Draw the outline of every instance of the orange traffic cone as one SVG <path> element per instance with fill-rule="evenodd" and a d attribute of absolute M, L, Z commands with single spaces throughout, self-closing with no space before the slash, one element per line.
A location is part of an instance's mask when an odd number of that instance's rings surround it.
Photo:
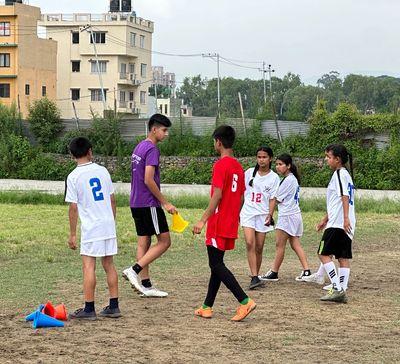
<path fill-rule="evenodd" d="M 66 308 L 64 304 L 64 303 L 61 304 L 55 307 L 55 318 L 59 320 L 66 321 L 67 321 L 67 313 Z"/>
<path fill-rule="evenodd" d="M 49 300 L 45 305 L 41 312 L 53 318 L 57 317 L 56 316 L 56 310 L 55 308 Z"/>
<path fill-rule="evenodd" d="M 177 212 L 172 215 L 172 221 L 171 230 L 175 232 L 182 233 L 186 228 L 189 224 L 189 222 L 185 221 L 178 212 Z"/>

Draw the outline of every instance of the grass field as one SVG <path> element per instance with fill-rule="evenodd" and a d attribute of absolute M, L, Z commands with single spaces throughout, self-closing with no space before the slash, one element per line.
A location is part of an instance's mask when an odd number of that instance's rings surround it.
<path fill-rule="evenodd" d="M 192 315 L 193 310 L 204 298 L 209 274 L 203 237 L 193 237 L 189 230 L 181 234 L 172 233 L 173 244 L 170 250 L 150 267 L 156 286 L 171 292 L 167 299 L 140 299 L 124 281 L 120 280 L 120 301 L 124 317 L 116 321 L 99 320 L 94 323 L 67 323 L 67 328 L 33 330 L 22 318 L 39 304 L 50 300 L 56 304 L 64 302 L 70 312 L 82 305 L 81 262 L 78 252 L 67 249 L 68 230 L 67 206 L 59 204 L 19 204 L 2 202 L 0 206 L 0 307 L 1 347 L 0 362 L 82 363 L 86 362 L 101 363 L 146 363 L 151 362 L 174 363 L 216 363 L 222 360 L 228 363 L 336 362 L 393 363 L 400 361 L 400 296 L 398 286 L 400 277 L 399 258 L 400 216 L 392 213 L 395 208 L 388 203 L 375 203 L 357 215 L 358 220 L 348 305 L 322 304 L 317 299 L 323 294 L 319 286 L 294 282 L 294 278 L 300 271 L 300 265 L 289 247 L 280 274 L 280 282 L 268 284 L 267 288 L 248 292 L 258 302 L 258 308 L 245 322 L 235 325 L 229 321 L 237 304 L 226 289 L 222 288 L 215 307 L 216 315 L 212 320 L 202 321 Z M 119 253 L 115 260 L 118 271 L 134 263 L 135 233 L 129 209 L 121 201 L 117 214 Z M 323 213 L 306 206 L 303 214 L 305 234 L 302 240 L 312 268 L 316 270 L 318 263 L 315 252 L 321 236 L 312 229 Z M 235 251 L 227 253 L 226 261 L 245 288 L 249 280 L 243 239 L 241 233 Z M 108 303 L 104 273 L 98 265 L 97 310 Z M 274 252 L 273 233 L 267 237 L 263 269 L 268 270 Z M 181 215 L 193 224 L 199 217 L 203 210 L 180 208 Z"/>

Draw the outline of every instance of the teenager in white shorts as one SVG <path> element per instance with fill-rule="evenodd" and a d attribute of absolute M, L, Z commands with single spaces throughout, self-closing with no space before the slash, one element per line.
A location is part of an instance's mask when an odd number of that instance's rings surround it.
<path fill-rule="evenodd" d="M 80 253 L 82 257 L 83 269 L 83 284 L 85 307 L 77 310 L 69 315 L 69 319 L 96 320 L 96 315 L 94 300 L 96 281 L 96 258 L 101 257 L 103 267 L 106 273 L 110 297 L 109 304 L 98 314 L 103 317 L 116 318 L 121 316 L 118 301 L 118 276 L 113 261 L 113 256 L 117 254 L 117 246 L 115 222 L 116 208 L 113 186 L 110 175 L 106 168 L 92 162 L 92 146 L 89 140 L 83 137 L 77 137 L 71 141 L 69 148 L 78 166 L 67 177 L 65 201 L 70 203 L 69 210 L 70 234 L 68 243 L 70 248 L 74 250 L 77 248 L 77 231 L 78 215 L 81 223 L 81 236 Z"/>
<path fill-rule="evenodd" d="M 244 235 L 246 243 L 247 257 L 251 275 L 251 279 L 249 289 L 253 289 L 264 286 L 265 282 L 261 280 L 259 276 L 266 234 L 273 230 L 273 226 L 266 226 L 265 222 L 270 210 L 270 206 L 272 203 L 280 181 L 279 177 L 275 172 L 271 170 L 273 152 L 271 148 L 267 146 L 262 146 L 256 151 L 257 165 L 245 171 L 245 180 L 246 190 L 244 196 L 244 203 L 240 213 L 240 223 L 243 228 Z"/>
<path fill-rule="evenodd" d="M 276 232 L 276 246 L 275 257 L 270 271 L 260 277 L 264 280 L 271 281 L 278 281 L 278 272 L 284 258 L 286 243 L 289 240 L 291 247 L 295 252 L 299 259 L 303 269 L 300 275 L 296 277 L 296 281 L 302 281 L 303 277 L 311 275 L 306 256 L 300 242 L 300 238 L 303 233 L 303 225 L 299 202 L 300 187 L 299 186 L 299 178 L 296 167 L 293 163 L 291 155 L 283 154 L 276 158 L 276 169 L 278 173 L 282 178 L 275 196 L 274 202 L 271 207 L 271 211 L 266 221 L 266 225 L 269 226 L 273 220 L 272 216 L 274 211 L 275 205 L 278 204 L 278 220 L 275 228 Z"/>

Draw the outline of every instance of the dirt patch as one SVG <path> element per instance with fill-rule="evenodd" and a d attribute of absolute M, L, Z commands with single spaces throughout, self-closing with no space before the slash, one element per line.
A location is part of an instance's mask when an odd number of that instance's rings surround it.
<path fill-rule="evenodd" d="M 400 279 L 399 256 L 391 253 L 394 245 L 375 245 L 372 254 L 365 245 L 354 254 L 358 257 L 353 264 L 348 304 L 322 304 L 318 298 L 324 293 L 318 285 L 295 282 L 294 278 L 299 272 L 299 262 L 293 257 L 288 255 L 283 264 L 279 282 L 269 283 L 266 288 L 248 292 L 259 306 L 243 323 L 230 322 L 237 305 L 233 297 L 226 289 L 222 288 L 214 307 L 215 316 L 209 321 L 193 316 L 193 309 L 201 304 L 206 292 L 208 273 L 204 268 L 196 272 L 177 270 L 175 276 L 166 276 L 158 280 L 161 288 L 169 291 L 169 298 L 141 298 L 135 294 L 124 280 L 120 280 L 122 318 L 117 320 L 100 319 L 94 322 L 67 322 L 65 328 L 40 329 L 35 330 L 23 320 L 23 315 L 16 315 L 7 308 L 0 317 L 0 363 L 248 363 L 327 363 L 338 362 L 361 363 L 400 363 L 400 297 L 398 287 Z M 246 260 L 227 262 L 244 286 L 248 281 Z M 71 290 L 71 302 L 66 302 L 69 311 L 80 306 L 80 285 L 67 284 L 59 289 Z M 107 303 L 105 292 L 99 292 L 97 299 L 97 310 Z"/>

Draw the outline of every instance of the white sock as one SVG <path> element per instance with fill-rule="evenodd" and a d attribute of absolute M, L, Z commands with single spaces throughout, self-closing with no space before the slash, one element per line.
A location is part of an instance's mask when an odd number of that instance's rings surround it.
<path fill-rule="evenodd" d="M 350 268 L 347 268 L 339 267 L 338 271 L 340 282 L 341 285 L 344 290 L 347 290 L 350 273 Z"/>
<path fill-rule="evenodd" d="M 321 277 L 324 277 L 325 271 L 325 269 L 323 263 L 321 263 L 316 274 Z"/>
<path fill-rule="evenodd" d="M 334 263 L 331 260 L 331 262 L 324 264 L 324 268 L 329 277 L 332 284 L 332 287 L 340 291 L 342 287 L 341 286 L 339 279 L 339 277 L 337 274 L 336 268 Z"/>

